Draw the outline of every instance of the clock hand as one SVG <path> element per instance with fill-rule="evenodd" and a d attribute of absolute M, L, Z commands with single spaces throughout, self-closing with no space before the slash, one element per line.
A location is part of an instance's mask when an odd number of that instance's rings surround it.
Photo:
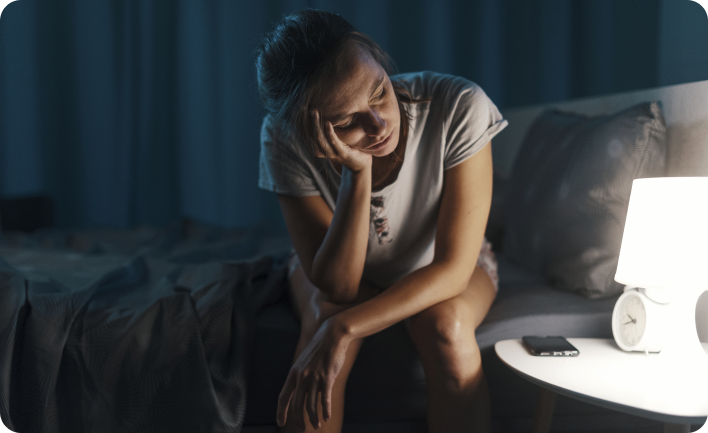
<path fill-rule="evenodd" d="M 634 321 L 630 321 L 630 322 L 623 323 L 622 325 L 630 324 L 631 323 L 636 323 Z"/>
<path fill-rule="evenodd" d="M 635 321 L 634 317 L 633 319 L 628 313 L 627 315 L 632 321 L 633 323 Z"/>

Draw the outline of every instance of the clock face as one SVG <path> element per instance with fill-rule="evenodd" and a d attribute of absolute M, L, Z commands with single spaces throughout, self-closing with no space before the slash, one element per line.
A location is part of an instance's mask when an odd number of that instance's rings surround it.
<path fill-rule="evenodd" d="M 619 330 L 621 337 L 626 345 L 633 346 L 639 342 L 644 334 L 646 323 L 646 312 L 643 302 L 636 296 L 631 296 L 626 301 L 622 307 L 620 312 L 619 323 Z"/>

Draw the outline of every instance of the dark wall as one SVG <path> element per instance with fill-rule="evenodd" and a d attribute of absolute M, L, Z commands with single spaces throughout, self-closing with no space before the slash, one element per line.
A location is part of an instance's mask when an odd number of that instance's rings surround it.
<path fill-rule="evenodd" d="M 307 6 L 339 12 L 388 50 L 402 71 L 432 70 L 464 76 L 480 84 L 501 109 L 524 105 L 708 79 L 708 20 L 699 5 L 688 0 L 264 0 L 21 0 L 11 3 L 0 17 L 0 198 L 45 193 L 53 197 L 59 227 L 107 226 L 126 227 L 142 223 L 161 224 L 184 216 L 230 228 L 259 224 L 284 230 L 275 195 L 257 188 L 260 122 L 263 114 L 255 89 L 253 53 L 259 39 L 284 13 Z"/>

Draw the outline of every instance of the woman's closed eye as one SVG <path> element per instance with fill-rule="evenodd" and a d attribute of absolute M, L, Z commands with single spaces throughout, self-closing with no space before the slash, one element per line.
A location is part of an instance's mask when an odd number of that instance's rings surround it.
<path fill-rule="evenodd" d="M 353 117 L 347 122 L 336 126 L 336 128 L 343 129 L 347 129 L 353 126 L 355 122 L 354 121 L 354 117 Z"/>
<path fill-rule="evenodd" d="M 355 116 L 352 116 L 352 117 L 348 122 L 341 124 L 335 126 L 335 128 L 342 129 L 347 129 L 352 127 L 356 123 L 355 120 Z M 385 97 L 386 93 L 385 87 L 379 94 L 373 97 L 372 96 L 372 101 L 376 102 L 380 101 Z"/>

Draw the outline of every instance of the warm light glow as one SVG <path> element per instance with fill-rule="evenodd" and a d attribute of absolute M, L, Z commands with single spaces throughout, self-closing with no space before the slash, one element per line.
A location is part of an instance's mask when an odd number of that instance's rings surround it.
<path fill-rule="evenodd" d="M 633 183 L 615 280 L 624 284 L 648 288 L 708 290 L 708 177 L 676 177 L 674 178 L 658 178 L 636 179 Z"/>

